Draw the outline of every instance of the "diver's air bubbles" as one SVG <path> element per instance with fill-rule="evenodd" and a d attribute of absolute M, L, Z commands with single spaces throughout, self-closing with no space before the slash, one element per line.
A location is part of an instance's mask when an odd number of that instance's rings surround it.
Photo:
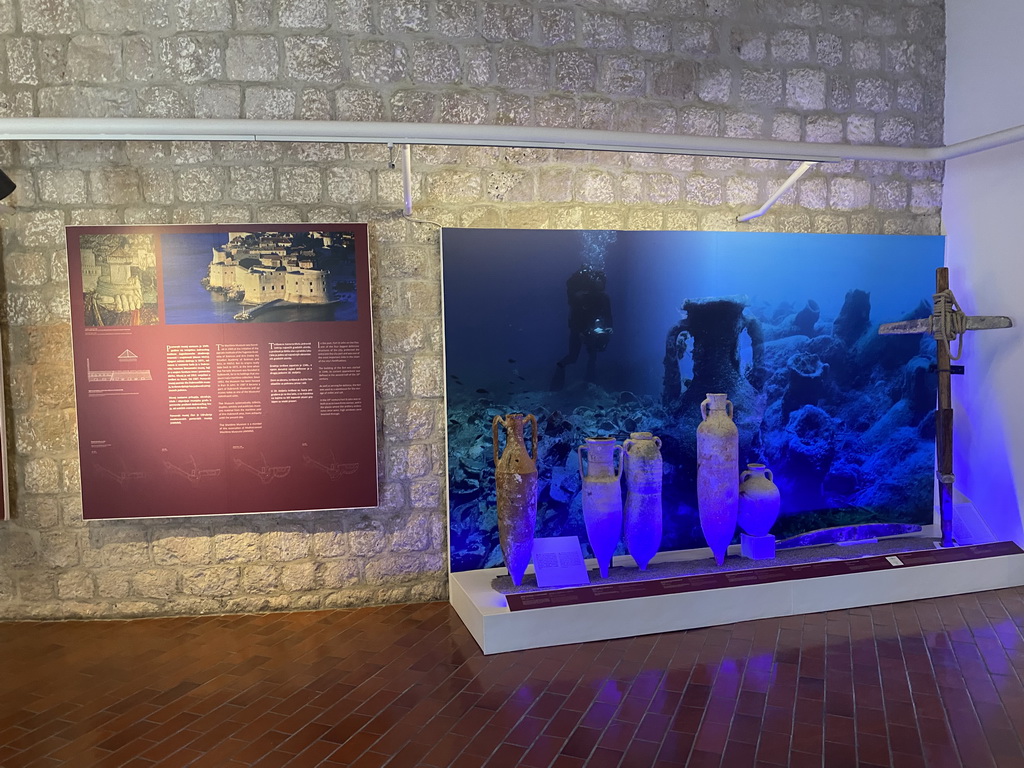
<path fill-rule="evenodd" d="M 581 261 L 583 266 L 592 270 L 605 270 L 606 255 L 616 240 L 618 233 L 614 231 L 600 230 L 589 230 L 580 232 L 582 243 L 582 252 Z"/>

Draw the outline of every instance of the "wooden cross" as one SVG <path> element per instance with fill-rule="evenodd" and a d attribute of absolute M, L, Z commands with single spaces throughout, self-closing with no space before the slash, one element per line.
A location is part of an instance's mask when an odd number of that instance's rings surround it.
<path fill-rule="evenodd" d="M 953 415 L 951 393 L 951 360 L 959 359 L 962 349 L 962 334 L 970 330 L 982 330 L 1013 327 L 1011 319 L 1004 316 L 970 316 L 963 313 L 949 288 L 948 269 L 940 266 L 936 271 L 936 291 L 933 297 L 934 305 L 933 314 L 928 318 L 883 324 L 879 327 L 879 334 L 929 334 L 935 338 L 937 351 L 938 401 L 936 416 L 936 454 L 937 474 L 940 486 L 939 500 L 942 547 L 956 546 L 953 537 Z M 959 340 L 956 357 L 951 357 L 950 342 L 954 337 Z"/>

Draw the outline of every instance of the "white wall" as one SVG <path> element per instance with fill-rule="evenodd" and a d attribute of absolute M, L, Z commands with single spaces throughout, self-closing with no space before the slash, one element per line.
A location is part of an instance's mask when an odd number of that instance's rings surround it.
<path fill-rule="evenodd" d="M 1014 318 L 1015 329 L 967 334 L 964 360 L 968 374 L 954 378 L 955 444 L 954 465 L 958 489 L 971 498 L 997 536 L 1022 541 L 1021 510 L 1024 506 L 1024 298 L 1024 143 L 947 162 L 942 210 L 947 239 L 946 258 L 953 290 L 966 311 L 973 314 L 1004 314 Z M 1019 0 L 946 0 L 947 66 L 944 139 L 947 144 L 1024 123 L 1024 4 Z"/>

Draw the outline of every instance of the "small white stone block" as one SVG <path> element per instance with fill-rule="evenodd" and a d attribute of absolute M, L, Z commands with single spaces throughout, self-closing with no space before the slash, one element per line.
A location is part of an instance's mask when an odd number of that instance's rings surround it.
<path fill-rule="evenodd" d="M 762 536 L 751 536 L 741 532 L 741 556 L 753 560 L 760 560 L 773 559 L 775 556 L 775 547 L 776 539 L 774 535 L 769 534 Z"/>

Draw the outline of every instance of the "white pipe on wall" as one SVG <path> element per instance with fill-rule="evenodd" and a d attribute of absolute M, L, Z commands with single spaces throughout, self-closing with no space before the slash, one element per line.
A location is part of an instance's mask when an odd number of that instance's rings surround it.
<path fill-rule="evenodd" d="M 804 161 L 800 165 L 780 187 L 768 199 L 757 211 L 737 217 L 738 222 L 743 223 L 759 217 L 763 215 L 809 170 L 817 163 L 810 161 Z"/>
<path fill-rule="evenodd" d="M 412 194 L 412 174 L 411 145 L 405 144 L 403 147 L 402 178 L 403 182 L 403 190 L 404 212 L 407 217 L 411 216 L 413 207 Z"/>
<path fill-rule="evenodd" d="M 406 216 L 411 214 L 410 145 L 493 146 L 716 156 L 805 161 L 802 165 L 758 211 L 738 218 L 741 223 L 764 214 L 809 168 L 809 163 L 848 160 L 914 162 L 941 162 L 1024 140 L 1024 125 L 940 147 L 904 147 L 805 142 L 579 129 L 459 124 L 282 120 L 140 118 L 0 118 L 0 140 L 79 140 L 276 141 L 404 144 L 403 181 Z"/>
<path fill-rule="evenodd" d="M 674 154 L 707 155 L 791 160 L 832 161 L 843 159 L 912 162 L 942 161 L 1024 140 L 1024 125 L 946 146 L 936 147 L 904 147 L 823 143 L 595 130 L 517 126 L 284 120 L 140 118 L 0 118 L 0 140 L 174 140 L 390 143 L 522 147 Z"/>

